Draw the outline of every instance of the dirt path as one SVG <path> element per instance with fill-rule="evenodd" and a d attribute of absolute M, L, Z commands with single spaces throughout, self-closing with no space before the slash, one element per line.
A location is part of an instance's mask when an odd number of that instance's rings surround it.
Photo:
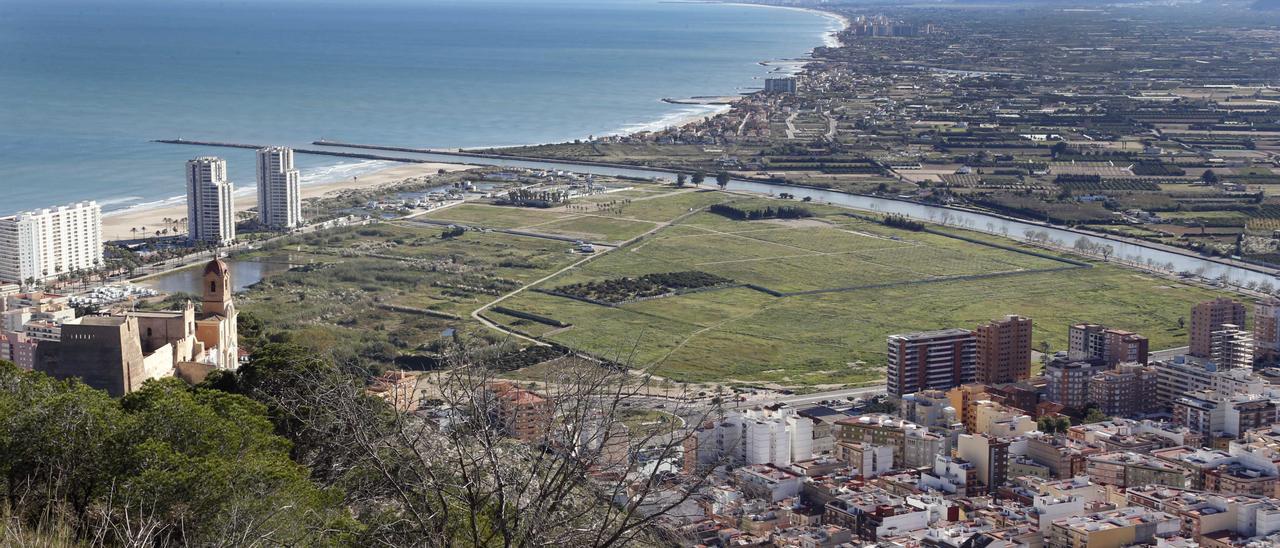
<path fill-rule="evenodd" d="M 533 281 L 499 297 L 473 311 L 470 316 L 486 327 L 512 337 L 527 341 L 540 346 L 549 346 L 548 344 L 537 339 L 517 333 L 483 317 L 482 313 L 494 306 L 546 281 L 561 275 L 587 263 L 626 247 L 635 242 L 645 238 L 667 227 L 678 224 L 686 218 L 706 209 L 700 208 L 682 214 L 666 222 L 659 222 L 651 229 L 622 243 L 615 247 L 587 256 L 582 259 L 537 280 Z"/>

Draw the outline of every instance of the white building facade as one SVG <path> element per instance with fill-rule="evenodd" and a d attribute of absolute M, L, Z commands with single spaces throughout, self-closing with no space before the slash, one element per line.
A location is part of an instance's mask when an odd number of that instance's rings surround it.
<path fill-rule="evenodd" d="M 289 230 L 297 227 L 302 223 L 301 198 L 299 187 L 300 176 L 298 171 L 294 166 L 294 152 L 291 148 L 274 146 L 257 150 L 257 184 L 259 219 L 262 225 L 277 230 Z"/>
<path fill-rule="evenodd" d="M 714 453 L 708 456 L 714 459 L 728 457 L 739 465 L 770 464 L 780 467 L 788 466 L 792 463 L 813 458 L 813 420 L 796 414 L 792 409 L 783 407 L 750 409 L 732 413 L 714 426 Z"/>
<path fill-rule="evenodd" d="M 192 242 L 201 242 L 217 245 L 228 245 L 235 240 L 235 221 L 233 191 L 233 184 L 227 180 L 226 161 L 220 158 L 214 157 L 200 157 L 187 162 L 186 170 L 187 186 L 187 201 L 189 236 Z"/>
<path fill-rule="evenodd" d="M 25 212 L 13 216 L 0 218 L 0 280 L 14 282 L 42 281 L 80 270 L 91 270 L 103 266 L 101 208 L 91 201 L 71 205 Z"/>

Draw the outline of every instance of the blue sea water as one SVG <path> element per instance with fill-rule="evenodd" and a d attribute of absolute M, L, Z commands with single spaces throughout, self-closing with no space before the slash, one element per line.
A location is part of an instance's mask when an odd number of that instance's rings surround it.
<path fill-rule="evenodd" d="M 253 152 L 148 143 L 150 139 L 177 138 L 302 146 L 318 138 L 424 147 L 476 147 L 559 141 L 644 128 L 691 108 L 661 103 L 660 98 L 734 94 L 758 88 L 769 69 L 759 62 L 804 56 L 838 25 L 833 20 L 808 12 L 736 5 L 617 0 L 0 0 L 0 213 L 95 198 L 109 210 L 167 199 L 183 193 L 183 161 L 203 153 L 227 157 L 232 180 L 244 188 L 253 186 Z M 305 181 L 334 180 L 382 166 L 378 163 L 298 156 Z"/>

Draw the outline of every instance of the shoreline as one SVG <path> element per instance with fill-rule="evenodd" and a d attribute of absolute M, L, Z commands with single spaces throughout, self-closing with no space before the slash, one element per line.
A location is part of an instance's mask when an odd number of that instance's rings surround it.
<path fill-rule="evenodd" d="M 726 5 L 781 9 L 786 10 L 806 12 L 822 16 L 828 19 L 836 21 L 840 25 L 839 29 L 828 31 L 823 46 L 826 47 L 840 47 L 842 44 L 838 37 L 839 33 L 849 28 L 850 24 L 848 17 L 838 13 L 817 8 L 813 8 L 793 6 L 784 6 L 768 4 L 762 4 L 747 2 L 711 2 Z"/>
<path fill-rule="evenodd" d="M 320 181 L 300 187 L 301 198 L 305 200 L 317 198 L 340 191 L 376 188 L 414 177 L 434 174 L 443 169 L 447 171 L 464 171 L 478 166 L 460 163 L 419 163 L 395 165 L 360 175 L 327 181 Z M 154 234 L 152 227 L 165 228 L 170 226 L 163 222 L 165 218 L 178 219 L 187 217 L 186 203 L 142 205 L 102 214 L 102 236 L 104 241 L 127 240 L 142 237 L 140 233 L 135 235 L 131 229 L 147 227 L 149 233 Z M 235 213 L 244 212 L 257 207 L 257 196 L 252 187 L 235 189 Z"/>
<path fill-rule="evenodd" d="M 812 55 L 818 47 L 840 47 L 839 33 L 848 29 L 851 23 L 848 17 L 838 13 L 815 8 L 811 8 L 744 2 L 706 0 L 683 3 L 700 4 L 711 4 L 727 6 L 778 9 L 803 12 L 818 15 L 838 24 L 839 28 L 825 31 L 823 43 L 808 50 L 809 58 L 788 59 L 784 58 L 758 62 L 761 66 L 770 67 L 770 63 L 793 62 L 798 66 L 792 74 L 797 73 L 813 61 Z M 603 133 L 602 136 L 626 136 L 648 131 L 659 131 L 669 128 L 682 128 L 691 124 L 701 122 L 731 111 L 737 100 L 724 104 L 691 102 L 685 103 L 678 99 L 664 98 L 661 101 L 675 105 L 721 107 L 709 113 L 691 113 L 681 116 L 677 112 L 646 124 L 634 124 L 613 132 Z M 464 153 L 486 154 L 490 151 L 561 144 L 568 141 L 564 141 L 531 143 L 501 146 L 452 147 L 443 149 Z M 708 97 L 730 97 L 726 95 L 712 95 Z M 738 99 L 749 94 L 738 94 Z M 671 122 L 663 123 L 670 118 Z"/>
<path fill-rule="evenodd" d="M 187 216 L 184 196 L 176 196 L 102 213 L 102 233 L 104 241 L 127 240 L 143 236 L 141 232 L 136 234 L 130 229 L 148 227 L 149 233 L 154 234 L 150 227 L 168 227 L 163 219 L 179 219 Z M 445 169 L 452 172 L 468 169 L 476 166 L 460 163 L 391 165 L 355 176 L 321 181 L 304 185 L 300 189 L 304 200 L 343 190 L 370 188 Z M 708 120 L 732 110 L 733 104 L 670 103 L 684 108 L 667 114 L 653 121 L 631 124 L 603 135 L 620 136 L 683 127 Z M 823 32 L 823 42 L 809 50 L 809 56 L 817 47 L 833 47 L 839 44 L 838 34 L 849 26 L 849 20 L 842 15 L 818 9 L 742 2 L 706 2 L 728 6 L 781 9 L 812 13 L 837 23 L 840 27 Z M 236 188 L 235 212 L 240 213 L 256 207 L 257 197 L 252 187 Z M 456 150 L 463 152 L 512 148 L 513 147 L 470 147 Z M 521 147 L 546 145 L 555 143 L 534 143 L 514 146 Z M 801 69 L 812 60 L 796 59 Z"/>

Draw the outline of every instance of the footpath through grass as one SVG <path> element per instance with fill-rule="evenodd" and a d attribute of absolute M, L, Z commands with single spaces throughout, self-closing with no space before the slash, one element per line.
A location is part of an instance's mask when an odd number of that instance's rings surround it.
<path fill-rule="evenodd" d="M 699 271 L 793 296 L 780 297 L 745 287 L 707 291 L 609 307 L 529 291 L 506 302 L 506 306 L 562 321 L 574 327 L 547 332 L 548 340 L 640 366 L 654 365 L 656 373 L 680 381 L 748 382 L 800 386 L 848 384 L 872 381 L 883 376 L 886 336 L 894 333 L 951 327 L 970 327 L 1013 312 L 1034 318 L 1036 346 L 1045 340 L 1053 350 L 1064 349 L 1069 324 L 1092 321 L 1139 332 L 1151 338 L 1154 349 L 1180 345 L 1186 334 L 1177 324 L 1195 302 L 1213 297 L 1208 290 L 1109 265 L 1082 267 L 1057 259 L 1057 255 L 994 237 L 975 237 L 997 245 L 984 245 L 933 233 L 906 231 L 850 216 L 842 209 L 811 205 L 817 217 L 790 221 L 735 221 L 704 212 L 539 285 L 543 289 L 657 273 Z M 641 214 L 688 212 L 689 204 L 712 204 L 716 198 L 744 203 L 778 201 L 708 192 L 648 200 Z M 618 220 L 629 219 L 625 207 Z"/>
<path fill-rule="evenodd" d="M 802 388 L 876 381 L 883 376 L 887 334 L 950 327 L 969 327 L 1006 314 L 1022 314 L 1035 319 L 1035 343 L 1063 350 L 1070 323 L 1093 322 L 1140 332 L 1157 348 L 1181 345 L 1186 331 L 1178 326 L 1194 303 L 1216 296 L 1208 290 L 1105 264 L 1086 265 L 996 237 L 956 232 L 975 241 L 892 228 L 834 207 L 790 202 L 810 208 L 815 217 L 795 220 L 736 221 L 697 210 L 726 201 L 745 208 L 779 201 L 720 192 L 643 186 L 619 198 L 596 196 L 567 208 L 534 209 L 468 204 L 432 213 L 429 219 L 557 236 L 588 233 L 623 243 L 657 227 L 657 231 L 543 282 L 533 289 L 551 290 L 573 284 L 612 281 L 616 287 L 633 287 L 620 279 L 667 273 L 704 273 L 730 281 L 672 296 L 653 295 L 610 306 L 527 290 L 501 304 L 507 312 L 489 311 L 485 317 L 519 332 L 637 366 L 652 366 L 657 374 L 678 381 L 768 383 Z M 441 239 L 442 227 L 401 222 L 290 238 L 247 256 L 308 266 L 272 277 L 244 294 L 241 307 L 272 325 L 296 331 L 299 342 L 392 366 L 426 365 L 451 331 L 496 342 L 507 337 L 472 320 L 471 311 L 583 258 L 568 241 L 473 230 L 453 239 Z"/>

